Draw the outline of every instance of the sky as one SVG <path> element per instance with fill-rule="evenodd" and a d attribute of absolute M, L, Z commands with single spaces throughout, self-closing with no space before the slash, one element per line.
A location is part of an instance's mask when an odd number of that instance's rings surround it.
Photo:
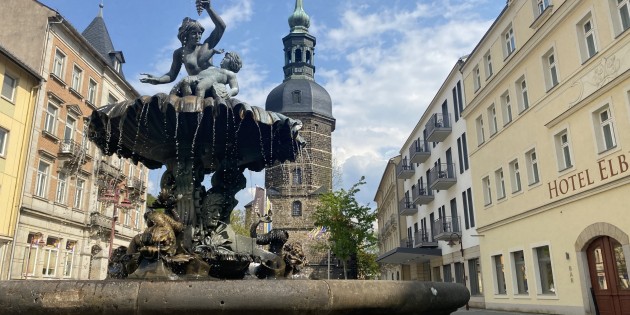
<path fill-rule="evenodd" d="M 336 128 L 332 136 L 334 164 L 341 174 L 336 188 L 348 188 L 365 176 L 366 183 L 356 197 L 361 204 L 376 208 L 374 198 L 388 160 L 398 154 L 403 144 L 459 57 L 469 54 L 505 6 L 504 0 L 303 0 L 305 10 L 312 21 L 308 32 L 317 38 L 314 62 L 316 69 L 315 80 L 328 91 L 332 99 Z M 123 66 L 125 77 L 141 95 L 170 92 L 170 85 L 153 85 L 140 83 L 141 73 L 164 74 L 170 68 L 173 50 L 180 46 L 176 36 L 183 17 L 198 19 L 205 27 L 204 39 L 214 28 L 206 12 L 198 17 L 194 0 L 38 0 L 62 14 L 81 33 L 99 12 L 99 4 L 103 2 L 103 16 L 115 49 L 123 51 L 126 62 Z M 212 0 L 212 5 L 227 24 L 227 29 L 217 48 L 238 52 L 243 60 L 243 67 L 238 74 L 240 90 L 237 99 L 264 108 L 266 97 L 272 89 L 282 83 L 284 60 L 282 38 L 290 32 L 287 20 L 295 8 L 295 0 Z M 255 186 L 264 187 L 264 173 L 246 171 L 247 188 L 237 195 L 239 209 L 252 200 Z M 162 170 L 151 170 L 148 186 L 149 193 L 157 194 Z"/>

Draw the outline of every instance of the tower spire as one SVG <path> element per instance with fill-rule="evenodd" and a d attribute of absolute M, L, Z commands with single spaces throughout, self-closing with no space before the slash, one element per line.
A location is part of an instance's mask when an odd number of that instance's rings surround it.
<path fill-rule="evenodd" d="M 98 17 L 101 17 L 102 19 L 103 15 L 103 11 L 104 5 L 102 0 L 101 3 L 99 5 L 99 10 Z"/>
<path fill-rule="evenodd" d="M 289 25 L 291 28 L 291 33 L 308 33 L 308 29 L 310 25 L 310 18 L 303 8 L 303 0 L 296 0 L 295 10 L 288 20 Z"/>

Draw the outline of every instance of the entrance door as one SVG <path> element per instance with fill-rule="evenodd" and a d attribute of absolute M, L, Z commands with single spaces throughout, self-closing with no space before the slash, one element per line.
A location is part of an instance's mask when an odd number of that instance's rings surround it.
<path fill-rule="evenodd" d="M 600 315 L 630 315 L 630 284 L 628 276 L 628 269 L 621 244 L 612 238 L 605 236 L 597 239 L 590 244 L 587 250 L 589 270 L 594 297 Z"/>

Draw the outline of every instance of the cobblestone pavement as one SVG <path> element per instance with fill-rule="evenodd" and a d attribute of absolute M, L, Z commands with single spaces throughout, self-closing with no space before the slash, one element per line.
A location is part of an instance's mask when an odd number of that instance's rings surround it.
<path fill-rule="evenodd" d="M 470 310 L 465 310 L 465 308 L 460 308 L 459 310 L 451 314 L 462 315 L 533 315 L 530 313 L 523 313 L 515 312 L 499 311 L 491 310 L 479 309 L 475 309 L 471 308 Z"/>

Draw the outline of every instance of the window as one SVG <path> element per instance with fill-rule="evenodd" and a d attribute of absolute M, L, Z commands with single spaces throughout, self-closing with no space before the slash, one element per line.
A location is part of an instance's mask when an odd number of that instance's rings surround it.
<path fill-rule="evenodd" d="M 617 9 L 621 31 L 618 33 L 620 33 L 630 28 L 630 1 L 628 0 L 616 0 L 617 5 Z"/>
<path fill-rule="evenodd" d="M 539 15 L 543 13 L 549 6 L 549 0 L 537 0 L 537 5 L 538 13 Z"/>
<path fill-rule="evenodd" d="M 555 289 L 553 275 L 553 270 L 551 262 L 549 246 L 541 246 L 534 249 L 535 260 L 537 263 L 536 273 L 538 278 L 538 290 L 539 294 L 555 294 Z"/>
<path fill-rule="evenodd" d="M 26 276 L 34 276 L 35 274 L 36 266 L 38 261 L 39 251 L 40 245 L 44 244 L 41 233 L 29 233 L 27 239 L 28 246 L 25 251 L 24 261 L 26 261 L 26 270 L 23 271 Z"/>
<path fill-rule="evenodd" d="M 540 182 L 539 172 L 536 151 L 533 149 L 526 153 L 527 168 L 528 174 L 529 184 L 530 186 L 536 184 Z"/>
<path fill-rule="evenodd" d="M 590 12 L 581 22 L 578 26 L 579 44 L 580 51 L 582 56 L 582 61 L 584 62 L 594 56 L 597 52 L 596 40 L 596 36 L 592 18 Z"/>
<path fill-rule="evenodd" d="M 512 253 L 513 265 L 514 270 L 515 274 L 515 282 L 516 286 L 514 290 L 516 294 L 528 294 L 528 287 L 526 271 L 524 256 L 523 251 L 517 251 Z"/>
<path fill-rule="evenodd" d="M 473 69 L 474 81 L 474 90 L 477 91 L 481 86 L 481 80 L 480 71 L 478 66 L 477 66 Z"/>
<path fill-rule="evenodd" d="M 56 130 L 56 125 L 58 109 L 57 106 L 53 105 L 52 103 L 48 103 L 48 105 L 46 111 L 44 130 L 50 134 L 54 135 Z"/>
<path fill-rule="evenodd" d="M 484 205 L 490 205 L 492 202 L 492 196 L 490 183 L 490 179 L 487 175 L 486 177 L 482 179 L 482 184 L 484 192 Z"/>
<path fill-rule="evenodd" d="M 124 218 L 123 225 L 126 226 L 130 226 L 131 218 L 131 211 L 130 209 L 126 209 L 125 211 L 124 209 Z"/>
<path fill-rule="evenodd" d="M 460 116 L 459 109 L 457 94 L 457 87 L 453 87 L 452 91 L 454 116 L 454 118 L 456 123 L 459 119 L 459 114 Z"/>
<path fill-rule="evenodd" d="M 295 91 L 293 91 L 292 94 L 293 103 L 298 104 L 302 103 L 301 102 L 301 91 L 297 90 Z"/>
<path fill-rule="evenodd" d="M 493 71 L 492 60 L 490 52 L 488 51 L 484 57 L 485 68 L 486 74 L 486 78 L 490 78 L 493 74 Z"/>
<path fill-rule="evenodd" d="M 504 38 L 504 53 L 506 58 L 512 54 L 516 49 L 516 46 L 514 33 L 513 29 L 510 24 L 509 29 L 505 32 L 503 36 Z"/>
<path fill-rule="evenodd" d="M 294 201 L 292 205 L 292 216 L 295 217 L 302 216 L 302 203 L 299 201 Z"/>
<path fill-rule="evenodd" d="M 521 77 L 516 83 L 517 94 L 517 98 L 519 109 L 519 113 L 521 113 L 529 108 L 529 101 L 527 85 L 526 81 L 524 77 Z"/>
<path fill-rule="evenodd" d="M 84 192 L 85 188 L 85 180 L 80 178 L 77 178 L 76 183 L 76 187 L 73 205 L 73 208 L 80 209 L 82 209 Z"/>
<path fill-rule="evenodd" d="M 118 103 L 118 99 L 113 95 L 110 93 L 108 96 L 108 104 L 111 104 Z"/>
<path fill-rule="evenodd" d="M 141 211 L 140 207 L 136 207 L 135 212 L 134 222 L 134 226 L 136 229 L 140 229 L 140 216 L 141 218 L 140 209 Z"/>
<path fill-rule="evenodd" d="M 76 64 L 73 68 L 72 77 L 71 88 L 78 93 L 80 93 L 81 86 L 83 75 L 83 70 L 79 68 Z"/>
<path fill-rule="evenodd" d="M 58 175 L 58 179 L 56 197 L 55 201 L 59 203 L 64 204 L 66 203 L 67 187 L 67 177 L 66 173 L 60 172 Z"/>
<path fill-rule="evenodd" d="M 66 56 L 66 55 L 61 52 L 60 50 L 56 50 L 54 59 L 53 68 L 53 74 L 59 78 L 61 79 L 63 78 L 63 74 Z"/>
<path fill-rule="evenodd" d="M 9 134 L 8 130 L 4 129 L 5 128 L 0 128 L 0 157 L 6 157 L 6 149 L 8 138 L 8 134 Z"/>
<path fill-rule="evenodd" d="M 17 79 L 10 75 L 6 73 L 5 72 L 4 76 L 1 93 L 0 95 L 4 98 L 11 102 L 14 102 L 15 91 L 17 86 Z"/>
<path fill-rule="evenodd" d="M 491 257 L 494 265 L 495 277 L 495 286 L 496 284 L 495 290 L 495 294 L 507 294 L 504 273 L 503 255 L 496 255 Z"/>
<path fill-rule="evenodd" d="M 502 168 L 501 168 L 495 171 L 495 179 L 497 187 L 497 198 L 498 200 L 502 199 L 506 197 L 505 182 L 504 177 L 504 173 Z"/>
<path fill-rule="evenodd" d="M 38 168 L 36 180 L 35 195 L 42 198 L 46 197 L 47 192 L 48 180 L 50 169 L 50 164 L 43 161 L 40 161 Z"/>
<path fill-rule="evenodd" d="M 469 169 L 469 161 L 467 147 L 467 141 L 466 134 L 465 131 L 462 135 L 461 139 L 462 139 L 463 152 L 464 162 L 464 169 L 467 170 Z"/>
<path fill-rule="evenodd" d="M 544 55 L 543 60 L 545 71 L 544 70 L 545 75 L 545 79 L 547 90 L 549 90 L 554 87 L 559 83 L 558 78 L 558 74 L 557 63 L 553 48 L 548 53 Z"/>
<path fill-rule="evenodd" d="M 496 108 L 494 104 L 492 104 L 487 110 L 489 125 L 490 136 L 492 136 L 497 133 L 498 129 L 498 125 L 496 112 Z"/>
<path fill-rule="evenodd" d="M 64 142 L 69 145 L 71 145 L 71 141 L 73 140 L 74 136 L 75 129 L 76 123 L 76 119 L 69 115 L 67 117 L 65 126 L 64 131 Z"/>
<path fill-rule="evenodd" d="M 466 191 L 466 195 L 468 202 L 468 215 L 470 219 L 470 225 L 471 227 L 475 227 L 475 218 L 473 204 L 473 199 L 471 188 L 468 188 Z"/>
<path fill-rule="evenodd" d="M 509 91 L 506 91 L 501 97 L 501 101 L 504 126 L 508 124 L 512 121 L 513 117 L 512 112 L 512 106 Z"/>
<path fill-rule="evenodd" d="M 432 271 L 433 277 L 433 281 L 437 282 L 441 282 L 442 281 L 440 273 L 440 267 L 438 266 L 431 268 L 433 269 Z"/>
<path fill-rule="evenodd" d="M 614 128 L 614 124 L 611 111 L 609 105 L 605 105 L 605 106 L 593 113 L 593 118 L 595 127 L 596 141 L 598 147 L 599 153 L 604 152 L 613 148 L 616 147 L 616 141 Z"/>
<path fill-rule="evenodd" d="M 59 250 L 59 244 L 60 240 L 52 237 L 48 237 L 46 244 L 44 248 L 44 264 L 42 273 L 44 277 L 54 277 L 56 274 L 56 267 L 58 262 Z"/>
<path fill-rule="evenodd" d="M 455 276 L 455 282 L 460 284 L 464 284 L 465 286 L 464 271 L 464 263 L 460 262 L 456 262 L 455 264 L 454 262 Z"/>
<path fill-rule="evenodd" d="M 67 240 L 65 249 L 64 253 L 63 268 L 63 277 L 66 278 L 70 278 L 72 275 L 73 267 L 75 252 L 76 245 L 76 241 Z"/>
<path fill-rule="evenodd" d="M 470 284 L 470 293 L 474 296 L 483 294 L 483 288 L 482 277 L 479 259 L 478 258 L 468 259 L 469 274 Z"/>
<path fill-rule="evenodd" d="M 453 282 L 451 270 L 451 266 L 450 264 L 448 265 L 443 265 L 443 268 L 444 282 Z"/>
<path fill-rule="evenodd" d="M 558 166 L 561 171 L 569 168 L 573 166 L 569 141 L 567 130 L 564 130 L 555 136 L 556 148 Z"/>
<path fill-rule="evenodd" d="M 302 169 L 300 168 L 295 168 L 293 171 L 292 177 L 292 181 L 293 185 L 301 185 L 302 183 Z"/>
<path fill-rule="evenodd" d="M 478 142 L 478 146 L 479 146 L 485 142 L 485 135 L 483 123 L 483 117 L 481 116 L 479 116 L 476 120 L 477 138 Z"/>
<path fill-rule="evenodd" d="M 90 78 L 88 85 L 88 90 L 87 101 L 91 103 L 92 105 L 96 105 L 97 84 L 95 81 Z"/>
<path fill-rule="evenodd" d="M 512 186 L 512 193 L 516 193 L 521 191 L 522 187 L 521 186 L 521 180 L 520 169 L 518 160 L 514 160 L 509 164 L 510 172 L 510 178 Z"/>

